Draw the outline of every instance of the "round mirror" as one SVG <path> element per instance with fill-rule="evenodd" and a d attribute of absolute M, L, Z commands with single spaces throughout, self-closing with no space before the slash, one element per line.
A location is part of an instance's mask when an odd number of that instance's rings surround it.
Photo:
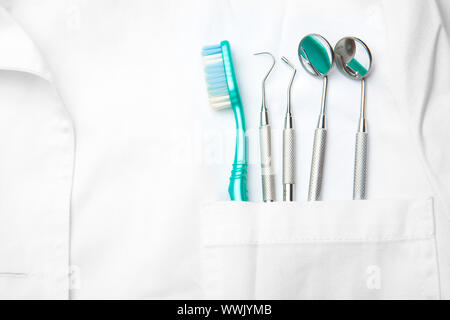
<path fill-rule="evenodd" d="M 315 76 L 323 77 L 327 75 L 332 68 L 334 61 L 334 57 L 333 50 L 331 46 L 327 40 L 321 36 L 317 34 L 311 34 L 304 37 L 301 41 L 298 48 L 298 54 L 300 61 L 302 65 L 306 71 Z"/>
<path fill-rule="evenodd" d="M 334 51 L 336 59 L 336 63 L 339 70 L 345 75 L 353 79 L 360 80 L 366 77 L 370 72 L 372 65 L 372 56 L 370 51 L 366 44 L 358 38 L 352 37 L 345 37 L 338 41 L 335 47 Z"/>

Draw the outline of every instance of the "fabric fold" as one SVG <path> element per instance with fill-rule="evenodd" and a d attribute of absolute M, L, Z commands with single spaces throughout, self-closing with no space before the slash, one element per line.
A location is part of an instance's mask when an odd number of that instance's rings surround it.
<path fill-rule="evenodd" d="M 73 122 L 58 93 L 47 65 L 34 42 L 4 7 L 0 6 L 0 187 L 0 299 L 69 299 L 70 210 L 74 165 L 75 137 Z"/>
<path fill-rule="evenodd" d="M 52 79 L 51 74 L 42 57 L 38 49 L 21 27 L 11 16 L 6 9 L 0 6 L 0 69 L 4 70 L 19 71 L 29 73 L 40 77 L 48 81 Z"/>

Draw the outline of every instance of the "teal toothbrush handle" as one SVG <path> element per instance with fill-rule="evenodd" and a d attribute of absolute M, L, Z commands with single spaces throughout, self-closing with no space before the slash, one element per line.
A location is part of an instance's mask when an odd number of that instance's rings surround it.
<path fill-rule="evenodd" d="M 228 41 L 222 41 L 221 43 L 224 66 L 230 101 L 234 113 L 236 125 L 236 141 L 235 154 L 232 172 L 231 173 L 230 182 L 228 190 L 231 200 L 238 201 L 248 201 L 247 186 L 247 143 L 245 119 L 242 103 L 240 96 L 235 72 L 232 61 L 231 54 L 230 45 Z"/>
<path fill-rule="evenodd" d="M 231 200 L 238 201 L 248 201 L 247 180 L 247 139 L 245 131 L 245 122 L 243 110 L 242 106 L 238 105 L 233 110 L 235 115 L 236 125 L 236 141 L 235 154 L 232 172 L 231 173 L 230 182 L 228 190 Z"/>
<path fill-rule="evenodd" d="M 247 164 L 238 164 L 234 163 L 233 166 L 232 173 L 230 179 L 229 189 L 228 189 L 230 196 L 231 200 L 236 201 L 248 201 L 247 186 Z"/>

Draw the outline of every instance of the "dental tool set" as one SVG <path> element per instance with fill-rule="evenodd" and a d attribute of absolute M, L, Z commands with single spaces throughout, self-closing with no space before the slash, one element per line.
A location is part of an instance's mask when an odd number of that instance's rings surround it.
<path fill-rule="evenodd" d="M 271 53 L 265 52 L 261 52 L 254 55 L 263 55 L 261 54 L 269 55 L 272 59 L 272 63 L 270 68 L 264 77 L 262 83 L 262 101 L 260 117 L 260 127 L 259 131 L 260 137 L 261 169 L 263 200 L 265 202 L 272 202 L 276 200 L 275 179 L 272 158 L 271 128 L 269 121 L 269 116 L 266 103 L 265 88 L 265 83 L 275 64 L 275 58 Z"/>
<path fill-rule="evenodd" d="M 293 201 L 294 199 L 295 173 L 296 175 L 295 168 L 296 164 L 295 155 L 295 132 L 293 119 L 292 115 L 291 104 L 291 88 L 296 74 L 296 70 L 294 66 L 289 62 L 287 58 L 283 57 L 280 59 L 289 66 L 293 71 L 292 76 L 289 82 L 287 93 L 287 105 L 284 124 L 283 135 L 283 177 L 282 181 L 283 185 L 283 201 Z"/>
<path fill-rule="evenodd" d="M 297 53 L 302 67 L 311 75 L 322 80 L 322 96 L 319 116 L 314 136 L 308 196 L 308 201 L 316 201 L 321 200 L 322 181 L 326 154 L 327 126 L 327 100 L 328 76 L 332 69 L 335 61 L 340 72 L 350 79 L 361 81 L 361 100 L 359 121 L 356 136 L 353 187 L 353 200 L 360 200 L 366 199 L 368 136 L 365 112 L 366 108 L 366 79 L 372 67 L 372 55 L 366 44 L 360 39 L 353 37 L 345 37 L 338 41 L 334 49 L 326 39 L 317 34 L 311 34 L 304 37 L 300 42 Z M 207 46 L 203 48 L 202 53 L 210 106 L 217 110 L 231 108 L 234 114 L 236 127 L 236 142 L 234 162 L 228 190 L 231 200 L 248 201 L 247 190 L 247 144 L 245 120 L 243 106 L 240 96 L 230 48 L 228 41 L 222 41 L 219 45 Z M 260 122 L 259 132 L 262 196 L 264 202 L 276 202 L 275 178 L 272 151 L 272 133 L 266 96 L 266 81 L 275 66 L 276 58 L 269 52 L 259 52 L 254 55 L 265 55 L 271 58 L 272 62 L 262 81 L 262 100 L 260 112 Z M 296 136 L 293 113 L 291 105 L 291 90 L 297 71 L 294 65 L 285 57 L 280 58 L 293 72 L 287 86 L 287 100 L 283 131 L 282 154 L 282 171 L 283 201 L 294 201 L 295 195 L 296 173 Z"/>
<path fill-rule="evenodd" d="M 372 56 L 370 51 L 366 44 L 358 38 L 352 37 L 345 37 L 338 41 L 335 47 L 336 62 L 339 70 L 348 77 L 354 80 L 361 80 L 361 98 L 360 115 L 358 129 L 356 136 L 354 172 L 353 195 L 353 199 L 357 200 L 366 199 L 367 162 L 367 149 L 368 137 L 366 120 L 365 116 L 366 94 L 366 83 L 365 79 L 371 70 L 372 64 Z"/>
<path fill-rule="evenodd" d="M 308 197 L 308 201 L 314 201 L 320 199 L 325 153 L 327 132 L 326 127 L 326 104 L 327 100 L 328 74 L 332 68 L 334 60 L 333 50 L 327 40 L 316 34 L 312 34 L 303 38 L 299 45 L 298 54 L 302 65 L 306 71 L 312 75 L 323 79 L 323 83 L 321 107 L 317 127 L 315 131 L 313 147 L 309 188 Z"/>

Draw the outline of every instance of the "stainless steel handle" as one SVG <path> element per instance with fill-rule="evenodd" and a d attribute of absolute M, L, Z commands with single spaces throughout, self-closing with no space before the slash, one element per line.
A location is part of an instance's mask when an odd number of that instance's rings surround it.
<path fill-rule="evenodd" d="M 313 152 L 312 159 L 311 168 L 309 189 L 308 198 L 309 201 L 313 201 L 320 200 L 321 187 L 322 181 L 323 170 L 325 154 L 326 140 L 327 130 L 323 128 L 316 128 L 314 138 Z"/>
<path fill-rule="evenodd" d="M 283 129 L 283 174 L 282 178 L 283 188 L 283 201 L 294 201 L 294 189 L 296 172 L 295 167 L 296 158 L 295 137 L 295 130 L 291 128 Z"/>
<path fill-rule="evenodd" d="M 262 184 L 263 200 L 265 202 L 270 202 L 276 200 L 275 181 L 272 159 L 271 136 L 271 125 L 265 125 L 260 127 L 260 143 L 261 165 Z"/>
<path fill-rule="evenodd" d="M 361 200 L 366 198 L 366 190 L 367 168 L 367 152 L 368 136 L 367 132 L 357 132 L 356 136 L 355 155 L 354 173 L 353 196 L 353 200 Z"/>

